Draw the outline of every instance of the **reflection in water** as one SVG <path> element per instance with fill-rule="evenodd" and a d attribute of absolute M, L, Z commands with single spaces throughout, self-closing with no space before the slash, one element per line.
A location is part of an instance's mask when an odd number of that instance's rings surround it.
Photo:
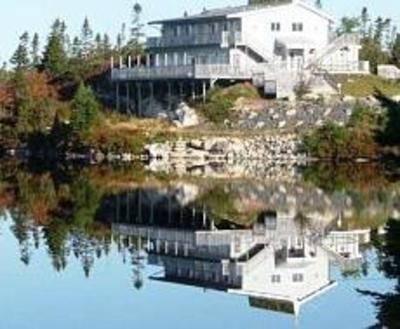
<path fill-rule="evenodd" d="M 251 307 L 298 315 L 305 304 L 322 296 L 329 296 L 340 282 L 332 275 L 332 269 L 340 269 L 343 279 L 366 277 L 371 264 L 366 257 L 366 251 L 374 248 L 380 258 L 376 268 L 388 278 L 397 280 L 396 290 L 389 294 L 371 290 L 358 290 L 361 294 L 371 297 L 376 303 L 378 325 L 397 329 L 400 288 L 399 222 L 386 219 L 398 217 L 400 205 L 400 188 L 394 179 L 383 174 L 372 175 L 370 170 L 363 181 L 361 173 L 355 182 L 344 177 L 342 171 L 336 169 L 337 176 L 331 177 L 333 171 L 307 168 L 304 180 L 258 182 L 243 180 L 169 179 L 155 176 L 135 176 L 141 171 L 114 172 L 96 168 L 90 170 L 70 170 L 54 173 L 34 173 L 22 170 L 17 171 L 1 170 L 0 205 L 5 218 L 10 218 L 12 231 L 19 244 L 20 260 L 28 266 L 39 247 L 45 246 L 55 271 L 65 271 L 71 258 L 78 259 L 86 276 L 90 276 L 93 266 L 116 245 L 123 261 L 131 267 L 132 286 L 136 289 L 144 288 L 147 268 L 151 267 L 150 279 L 154 282 L 163 282 L 200 287 L 248 297 Z"/>
<path fill-rule="evenodd" d="M 194 208 L 192 216 L 186 219 L 192 223 L 191 227 L 182 227 L 178 221 L 175 228 L 171 222 L 166 221 L 165 225 L 155 224 L 150 220 L 146 221 L 143 217 L 139 221 L 127 223 L 115 223 L 112 227 L 114 234 L 139 240 L 148 253 L 148 264 L 162 267 L 163 271 L 150 279 L 220 290 L 249 296 L 251 306 L 295 314 L 299 313 L 301 306 L 310 300 L 324 293 L 336 284 L 330 277 L 330 263 L 337 262 L 345 267 L 349 266 L 350 261 L 355 268 L 361 265 L 362 256 L 359 249 L 361 244 L 369 242 L 370 230 L 344 231 L 332 231 L 325 236 L 320 235 L 314 231 L 312 225 L 306 228 L 302 227 L 296 218 L 279 217 L 275 214 L 264 214 L 251 229 L 218 229 L 213 221 L 208 220 L 205 212 L 198 217 Z"/>

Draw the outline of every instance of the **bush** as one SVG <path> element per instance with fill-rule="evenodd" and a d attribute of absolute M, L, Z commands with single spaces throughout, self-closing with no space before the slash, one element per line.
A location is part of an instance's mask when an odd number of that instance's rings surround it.
<path fill-rule="evenodd" d="M 206 103 L 201 105 L 199 108 L 203 115 L 209 120 L 214 123 L 219 124 L 223 123 L 226 120 L 232 118 L 232 110 L 238 98 L 251 99 L 256 99 L 260 97 L 256 88 L 249 84 L 237 84 L 230 87 L 224 88 L 217 87 L 208 94 Z"/>

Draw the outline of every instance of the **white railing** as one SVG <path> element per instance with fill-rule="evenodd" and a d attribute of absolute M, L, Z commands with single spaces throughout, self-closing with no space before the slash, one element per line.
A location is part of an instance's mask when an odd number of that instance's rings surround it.
<path fill-rule="evenodd" d="M 258 36 L 254 35 L 247 35 L 240 32 L 236 32 L 234 36 L 234 40 L 233 41 L 235 45 L 240 46 L 247 47 L 251 49 L 266 61 L 270 62 L 271 60 L 269 57 L 270 52 L 267 48 L 263 46 L 264 43 Z"/>
<path fill-rule="evenodd" d="M 249 69 L 245 67 L 239 66 L 235 66 L 228 64 L 195 64 L 195 77 L 201 79 L 225 78 L 232 79 L 250 79 L 253 73 L 252 69 Z"/>
<path fill-rule="evenodd" d="M 194 64 L 196 65 L 174 66 L 152 67 L 117 68 L 113 68 L 111 75 L 113 80 L 146 80 L 169 79 L 217 79 L 221 78 L 232 79 L 251 79 L 253 73 L 253 69 L 240 66 L 234 66 L 227 64 Z"/>
<path fill-rule="evenodd" d="M 338 37 L 332 42 L 329 44 L 323 53 L 309 63 L 309 67 L 318 66 L 326 58 L 342 48 L 351 45 L 359 45 L 360 43 L 360 36 L 357 34 L 352 33 L 350 34 L 344 34 Z"/>
<path fill-rule="evenodd" d="M 218 44 L 222 44 L 225 38 L 226 41 L 226 32 L 221 32 L 219 33 L 196 33 L 188 35 L 171 36 L 153 37 L 148 38 L 146 44 L 148 48 L 160 48 L 169 47 L 190 46 L 203 45 Z"/>
<path fill-rule="evenodd" d="M 318 66 L 318 70 L 320 70 L 328 72 L 332 74 L 345 74 L 349 73 L 354 74 L 368 74 L 370 73 L 369 62 L 365 61 L 354 61 L 350 62 L 338 63 L 333 63 L 321 64 Z"/>
<path fill-rule="evenodd" d="M 176 66 L 154 67 L 142 67 L 114 69 L 112 71 L 112 80 L 143 80 L 170 79 L 175 79 L 194 78 L 194 69 L 193 65 L 186 65 L 184 66 Z"/>

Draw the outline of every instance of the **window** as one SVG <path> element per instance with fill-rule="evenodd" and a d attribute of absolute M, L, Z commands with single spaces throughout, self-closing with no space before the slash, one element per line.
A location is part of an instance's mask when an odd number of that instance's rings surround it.
<path fill-rule="evenodd" d="M 174 36 L 177 37 L 180 35 L 180 26 L 175 26 L 174 29 Z"/>
<path fill-rule="evenodd" d="M 271 282 L 274 283 L 280 283 L 281 281 L 281 276 L 279 275 L 272 275 L 271 278 Z"/>
<path fill-rule="evenodd" d="M 271 23 L 271 31 L 279 31 L 281 30 L 281 26 L 280 23 L 279 23 L 273 22 L 275 23 Z"/>
<path fill-rule="evenodd" d="M 303 282 L 304 280 L 304 275 L 301 273 L 295 273 L 292 278 L 293 282 Z"/>
<path fill-rule="evenodd" d="M 302 32 L 303 30 L 303 23 L 293 23 L 292 26 L 292 31 L 297 32 Z"/>

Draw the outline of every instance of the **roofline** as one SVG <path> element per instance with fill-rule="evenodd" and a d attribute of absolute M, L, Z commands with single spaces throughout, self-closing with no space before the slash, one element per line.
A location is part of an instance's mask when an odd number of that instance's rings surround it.
<path fill-rule="evenodd" d="M 325 11 L 309 4 L 304 1 L 300 0 L 288 3 L 284 3 L 280 5 L 276 6 L 266 5 L 257 5 L 245 7 L 243 7 L 243 10 L 235 13 L 229 14 L 223 14 L 211 16 L 185 17 L 171 18 L 173 19 L 157 20 L 148 22 L 148 25 L 159 25 L 169 23 L 187 22 L 190 23 L 198 21 L 219 19 L 230 18 L 235 18 L 240 16 L 241 14 L 258 10 L 277 8 L 285 6 L 299 5 L 305 9 L 311 11 L 328 20 L 333 23 L 336 23 L 337 21 L 334 17 Z"/>

